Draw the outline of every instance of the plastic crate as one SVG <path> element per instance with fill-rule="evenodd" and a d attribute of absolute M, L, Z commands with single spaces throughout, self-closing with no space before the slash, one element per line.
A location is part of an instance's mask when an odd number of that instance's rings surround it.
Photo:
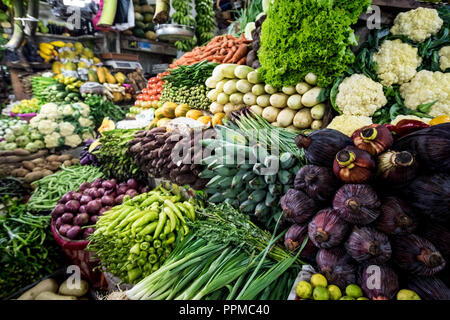
<path fill-rule="evenodd" d="M 30 122 L 31 119 L 37 115 L 37 113 L 28 113 L 20 114 L 16 114 L 12 112 L 10 112 L 10 115 L 13 117 L 19 117 L 21 120 L 25 121 Z"/>

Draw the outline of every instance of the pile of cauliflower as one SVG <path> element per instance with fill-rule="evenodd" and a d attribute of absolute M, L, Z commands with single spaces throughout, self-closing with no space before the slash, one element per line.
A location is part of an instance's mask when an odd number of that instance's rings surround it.
<path fill-rule="evenodd" d="M 30 125 L 32 132 L 42 135 L 45 145 L 47 149 L 63 146 L 76 147 L 86 140 L 94 138 L 93 128 L 94 124 L 90 116 L 90 110 L 89 106 L 83 103 L 76 103 L 68 105 L 63 105 L 59 106 L 53 103 L 47 103 L 41 107 L 40 113 L 30 121 Z"/>
<path fill-rule="evenodd" d="M 400 94 L 404 101 L 405 106 L 411 110 L 417 110 L 420 105 L 424 105 L 434 102 L 428 113 L 432 117 L 443 115 L 450 115 L 450 73 L 436 72 L 424 70 L 417 72 L 417 68 L 421 66 L 422 61 L 417 48 L 399 39 L 393 40 L 384 40 L 372 58 L 377 66 L 377 75 L 380 82 L 375 81 L 362 74 L 354 74 L 344 79 L 339 86 L 335 103 L 343 115 L 335 117 L 328 127 L 342 132 L 349 135 L 355 130 L 372 123 L 372 117 L 376 111 L 382 108 L 388 103 L 384 91 L 396 84 L 400 86 Z M 404 13 L 400 13 L 396 18 L 390 31 L 394 35 L 401 35 L 406 36 L 415 43 L 420 43 L 437 34 L 443 26 L 443 21 L 439 16 L 436 9 L 419 8 Z M 445 71 L 450 67 L 450 46 L 444 46 L 438 52 L 441 71 Z M 408 114 L 408 118 L 415 117 Z M 394 121 L 400 121 L 399 117 Z"/>

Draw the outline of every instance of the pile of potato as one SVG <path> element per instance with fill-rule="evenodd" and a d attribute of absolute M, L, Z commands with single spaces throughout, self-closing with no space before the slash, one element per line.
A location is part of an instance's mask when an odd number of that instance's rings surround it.
<path fill-rule="evenodd" d="M 43 150 L 33 153 L 23 149 L 15 149 L 17 150 L 5 151 L 0 152 L 0 176 L 7 176 L 11 175 L 24 180 L 25 182 L 30 184 L 35 181 L 59 171 L 62 165 L 69 167 L 79 163 L 79 159 L 75 158 L 70 154 L 58 155 L 48 155 L 47 150 Z"/>
<path fill-rule="evenodd" d="M 73 283 L 67 279 L 59 286 L 57 281 L 51 278 L 48 278 L 38 283 L 37 285 L 23 293 L 17 300 L 87 300 L 87 297 L 83 297 L 89 292 L 89 286 L 87 281 L 83 280 Z"/>

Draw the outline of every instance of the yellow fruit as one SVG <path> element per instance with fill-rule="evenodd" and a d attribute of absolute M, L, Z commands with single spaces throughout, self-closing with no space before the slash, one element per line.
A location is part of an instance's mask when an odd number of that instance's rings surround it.
<path fill-rule="evenodd" d="M 104 83 L 106 82 L 106 75 L 103 67 L 99 67 L 97 70 L 98 82 L 103 84 Z"/>
<path fill-rule="evenodd" d="M 53 55 L 52 49 L 45 47 L 40 47 L 39 50 L 41 53 L 47 56 Z"/>
<path fill-rule="evenodd" d="M 212 124 L 213 126 L 217 125 L 221 125 L 223 124 L 223 120 L 225 116 L 225 113 L 221 112 L 217 113 L 212 117 Z"/>
<path fill-rule="evenodd" d="M 83 54 L 86 58 L 90 59 L 94 58 L 94 54 L 92 50 L 88 48 L 84 48 L 82 54 L 83 52 Z"/>
<path fill-rule="evenodd" d="M 429 122 L 430 127 L 431 126 L 444 123 L 450 122 L 450 116 L 446 115 L 442 115 L 434 118 Z"/>
<path fill-rule="evenodd" d="M 177 106 L 175 110 L 175 117 L 184 117 L 186 114 L 190 109 L 188 105 L 186 104 L 181 104 Z"/>
<path fill-rule="evenodd" d="M 114 76 L 117 82 L 117 83 L 121 84 L 125 82 L 126 80 L 126 76 L 121 72 L 117 72 Z"/>
<path fill-rule="evenodd" d="M 172 119 L 167 118 L 164 118 L 160 119 L 157 123 L 157 127 L 159 127 L 166 126 Z"/>
<path fill-rule="evenodd" d="M 360 297 L 355 300 L 371 300 L 366 297 Z M 419 300 L 420 300 L 420 299 L 419 298 Z"/>
<path fill-rule="evenodd" d="M 401 289 L 397 294 L 397 300 L 421 300 L 421 299 L 417 293 L 411 290 L 405 289 Z"/>
<path fill-rule="evenodd" d="M 88 80 L 91 82 L 96 82 L 100 81 L 98 79 L 97 72 L 93 71 L 95 70 L 90 69 L 89 71 L 88 69 Z"/>
<path fill-rule="evenodd" d="M 65 43 L 65 47 L 73 48 L 74 47 L 73 43 L 69 42 L 67 43 Z"/>
<path fill-rule="evenodd" d="M 363 294 L 362 290 L 358 285 L 354 284 L 351 284 L 347 286 L 345 290 L 346 295 L 354 298 L 358 298 L 363 296 Z"/>
<path fill-rule="evenodd" d="M 191 118 L 195 120 L 196 120 L 204 115 L 203 114 L 201 111 L 197 110 L 190 110 L 186 113 L 186 117 Z"/>
<path fill-rule="evenodd" d="M 101 62 L 101 60 L 99 58 L 95 57 L 93 59 L 93 63 L 96 64 L 102 63 Z"/>
<path fill-rule="evenodd" d="M 328 284 L 327 279 L 321 274 L 317 273 L 311 276 L 310 282 L 313 287 L 321 286 L 326 288 Z"/>
<path fill-rule="evenodd" d="M 53 50 L 54 48 L 55 47 L 51 44 L 47 43 L 40 43 L 39 46 L 39 50 Z"/>
<path fill-rule="evenodd" d="M 311 298 L 313 289 L 312 288 L 311 284 L 306 281 L 299 281 L 296 286 L 296 292 L 297 296 L 303 299 L 307 299 Z"/>
<path fill-rule="evenodd" d="M 57 61 L 55 61 L 52 65 L 52 69 L 53 73 L 58 74 L 62 73 L 61 72 L 61 64 L 62 66 L 61 62 Z"/>
<path fill-rule="evenodd" d="M 201 122 L 206 125 L 208 125 L 212 120 L 213 119 L 209 116 L 202 116 L 198 118 L 197 121 Z"/>
<path fill-rule="evenodd" d="M 155 113 L 155 119 L 159 119 L 157 120 L 164 118 L 163 112 L 162 108 L 160 108 L 156 110 Z"/>
<path fill-rule="evenodd" d="M 74 46 L 76 51 L 82 52 L 84 48 L 83 44 L 79 42 L 76 42 Z"/>
<path fill-rule="evenodd" d="M 114 84 L 116 83 L 116 79 L 111 75 L 108 69 L 104 68 L 105 72 L 106 82 L 110 84 Z"/>
<path fill-rule="evenodd" d="M 332 300 L 339 300 L 342 296 L 342 295 L 341 291 L 339 287 L 335 285 L 329 285 L 327 289 L 328 289 L 331 301 Z"/>
<path fill-rule="evenodd" d="M 314 300 L 329 300 L 330 298 L 329 292 L 328 291 L 326 287 L 318 286 L 316 286 L 313 291 L 313 296 Z"/>
<path fill-rule="evenodd" d="M 66 44 L 62 41 L 52 41 L 54 42 L 49 43 L 55 47 L 64 47 Z"/>
<path fill-rule="evenodd" d="M 161 109 L 161 111 L 162 115 L 166 118 L 171 118 L 171 119 L 175 118 L 175 110 L 174 106 L 169 104 L 165 104 Z"/>

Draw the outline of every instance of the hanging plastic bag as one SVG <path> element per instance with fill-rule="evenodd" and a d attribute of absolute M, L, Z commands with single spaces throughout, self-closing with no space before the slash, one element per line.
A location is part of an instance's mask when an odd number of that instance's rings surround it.
<path fill-rule="evenodd" d="M 127 23 L 128 21 L 128 12 L 131 0 L 118 0 L 117 9 L 115 18 L 114 23 L 115 25 L 120 24 Z"/>

